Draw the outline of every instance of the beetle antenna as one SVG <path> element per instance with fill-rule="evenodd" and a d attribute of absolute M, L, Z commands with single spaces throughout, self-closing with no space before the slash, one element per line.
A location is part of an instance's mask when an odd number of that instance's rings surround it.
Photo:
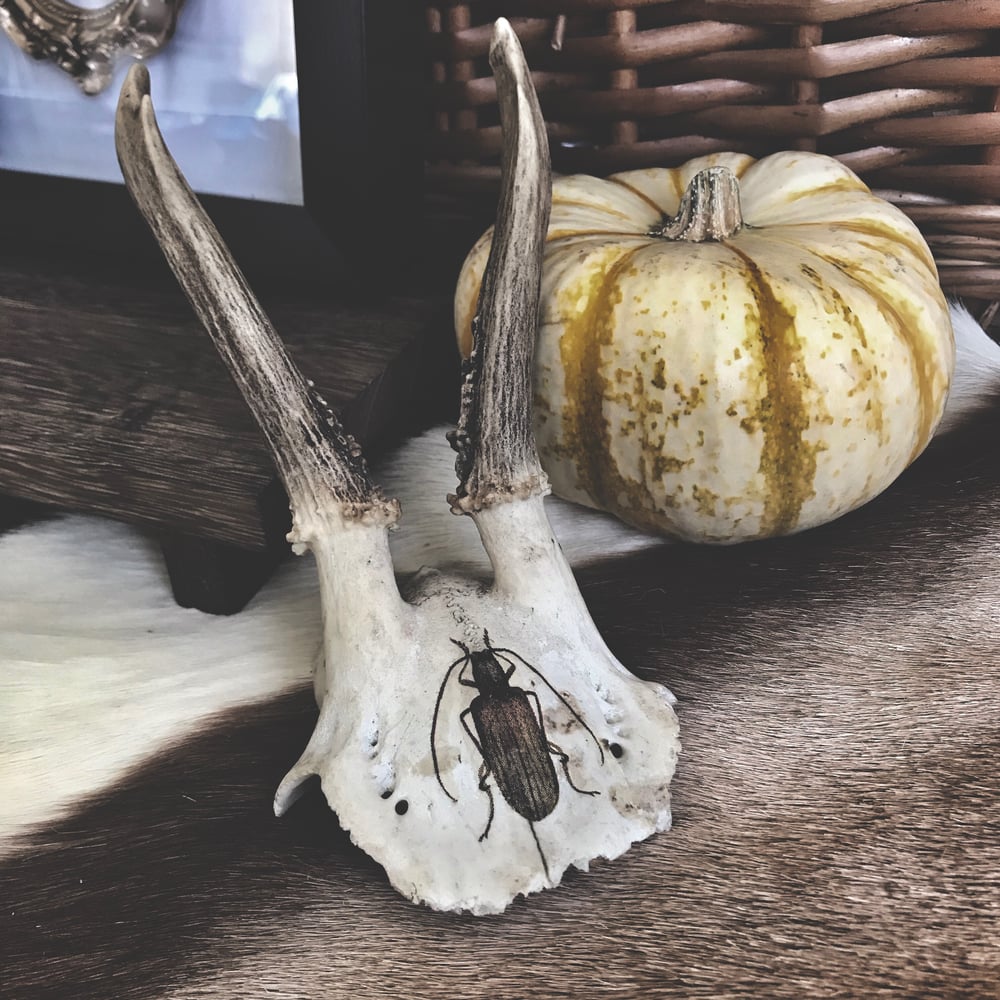
<path fill-rule="evenodd" d="M 445 793 L 452 801 L 457 802 L 457 797 L 451 794 L 446 787 L 441 776 L 436 749 L 436 731 L 440 708 L 448 681 L 455 667 L 468 661 L 470 657 L 469 650 L 458 640 L 450 640 L 463 649 L 464 655 L 450 665 L 440 686 L 436 699 L 431 728 L 430 737 L 432 760 L 437 781 Z"/>
<path fill-rule="evenodd" d="M 515 657 L 525 666 L 541 679 L 546 686 L 565 706 L 591 737 L 599 751 L 601 764 L 605 763 L 605 756 L 603 748 L 593 731 L 580 715 L 572 706 L 563 695 L 559 693 L 541 672 L 513 650 L 507 649 L 493 649 L 494 654 L 509 654 Z M 507 655 L 502 657 L 513 666 L 514 665 Z"/>
<path fill-rule="evenodd" d="M 533 821 L 527 821 L 530 829 L 543 865 L 546 877 L 551 884 L 552 880 L 548 865 L 547 860 L 541 845 Z"/>

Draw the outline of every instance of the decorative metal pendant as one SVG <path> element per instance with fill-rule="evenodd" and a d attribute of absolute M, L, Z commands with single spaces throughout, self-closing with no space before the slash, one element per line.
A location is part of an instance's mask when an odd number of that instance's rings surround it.
<path fill-rule="evenodd" d="M 0 0 L 0 25 L 21 49 L 36 59 L 49 59 L 75 78 L 85 94 L 96 95 L 111 83 L 115 62 L 122 56 L 146 57 L 163 47 L 171 39 L 184 0 L 113 0 L 100 8 L 88 9 L 66 0 Z"/>

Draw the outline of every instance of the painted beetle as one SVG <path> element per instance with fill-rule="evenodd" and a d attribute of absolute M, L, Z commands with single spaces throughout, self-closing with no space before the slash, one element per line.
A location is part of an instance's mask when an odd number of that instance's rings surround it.
<path fill-rule="evenodd" d="M 446 795 L 457 803 L 457 798 L 445 786 L 439 767 L 436 749 L 436 732 L 441 703 L 452 672 L 459 666 L 458 680 L 461 685 L 475 688 L 479 693 L 460 715 L 460 721 L 482 757 L 478 778 L 480 788 L 489 797 L 489 817 L 479 841 L 488 836 L 495 814 L 494 796 L 488 780 L 492 774 L 504 799 L 529 825 L 547 874 L 548 866 L 533 824 L 553 812 L 559 798 L 559 785 L 552 757 L 558 757 L 568 784 L 576 792 L 586 795 L 600 794 L 577 787 L 570 776 L 568 755 L 547 737 L 538 693 L 509 684 L 517 665 L 509 657 L 514 657 L 539 678 L 569 711 L 594 742 L 604 763 L 604 751 L 592 730 L 567 701 L 548 681 L 541 672 L 512 650 L 492 647 L 488 633 L 484 629 L 483 650 L 472 650 L 457 640 L 451 640 L 463 650 L 463 655 L 449 666 L 438 692 L 431 726 L 431 749 L 436 778 Z M 463 675 L 471 665 L 472 680 Z M 471 714 L 475 731 L 469 726 L 468 718 Z"/>

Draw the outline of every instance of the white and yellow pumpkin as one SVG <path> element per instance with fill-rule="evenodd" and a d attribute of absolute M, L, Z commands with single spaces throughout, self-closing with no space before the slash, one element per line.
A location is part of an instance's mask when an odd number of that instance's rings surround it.
<path fill-rule="evenodd" d="M 675 169 L 639 170 L 601 179 L 576 175 L 555 180 L 543 278 L 535 375 L 535 427 L 540 457 L 558 496 L 612 512 L 635 526 L 691 540 L 730 542 L 790 533 L 831 520 L 871 499 L 888 486 L 928 443 L 942 414 L 955 359 L 949 314 L 930 251 L 914 224 L 835 159 L 803 152 L 783 152 L 756 161 L 739 153 L 701 157 Z M 471 350 L 471 326 L 491 236 L 487 231 L 469 254 L 459 278 L 455 302 L 456 327 L 462 352 Z"/>

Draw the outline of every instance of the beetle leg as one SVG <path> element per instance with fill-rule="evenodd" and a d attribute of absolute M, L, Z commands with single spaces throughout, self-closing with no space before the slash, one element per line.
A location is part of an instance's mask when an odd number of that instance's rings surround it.
<path fill-rule="evenodd" d="M 466 662 L 465 663 L 459 672 L 457 679 L 459 684 L 475 688 L 477 687 L 475 681 L 464 678 L 464 675 L 471 661 L 471 656 L 466 658 Z"/>
<path fill-rule="evenodd" d="M 480 768 L 478 776 L 480 790 L 486 792 L 489 800 L 489 814 L 487 823 L 483 832 L 478 838 L 480 842 L 486 838 L 491 828 L 495 812 L 495 805 L 492 790 L 487 781 L 491 771 L 483 753 L 482 747 L 479 741 L 468 724 L 467 717 L 471 713 L 471 709 L 467 709 L 460 714 L 460 720 L 470 738 L 483 758 L 483 762 Z"/>
<path fill-rule="evenodd" d="M 489 811 L 488 820 L 485 829 L 478 839 L 480 843 L 487 837 L 491 828 L 495 813 L 495 807 L 493 793 L 488 781 L 489 774 L 491 773 L 488 765 L 484 760 L 479 772 L 479 789 L 487 793 L 489 801 Z"/>
<path fill-rule="evenodd" d="M 573 790 L 581 794 L 591 796 L 595 796 L 601 793 L 596 790 L 584 790 L 575 785 L 570 775 L 568 766 L 569 758 L 567 754 L 557 745 L 548 741 L 548 747 L 551 753 L 557 756 L 559 760 L 567 782 Z"/>
<path fill-rule="evenodd" d="M 476 748 L 479 752 L 479 756 L 486 760 L 486 756 L 483 752 L 483 745 L 479 741 L 475 733 L 469 728 L 469 724 L 465 720 L 467 716 L 472 715 L 472 708 L 468 708 L 457 718 L 461 722 L 462 726 L 469 735 L 469 739 L 476 744 Z"/>
<path fill-rule="evenodd" d="M 471 714 L 471 708 L 467 708 L 460 714 L 460 720 L 465 730 L 473 742 L 481 757 L 485 760 L 485 756 L 481 745 L 476 735 L 466 722 L 467 716 Z"/>

